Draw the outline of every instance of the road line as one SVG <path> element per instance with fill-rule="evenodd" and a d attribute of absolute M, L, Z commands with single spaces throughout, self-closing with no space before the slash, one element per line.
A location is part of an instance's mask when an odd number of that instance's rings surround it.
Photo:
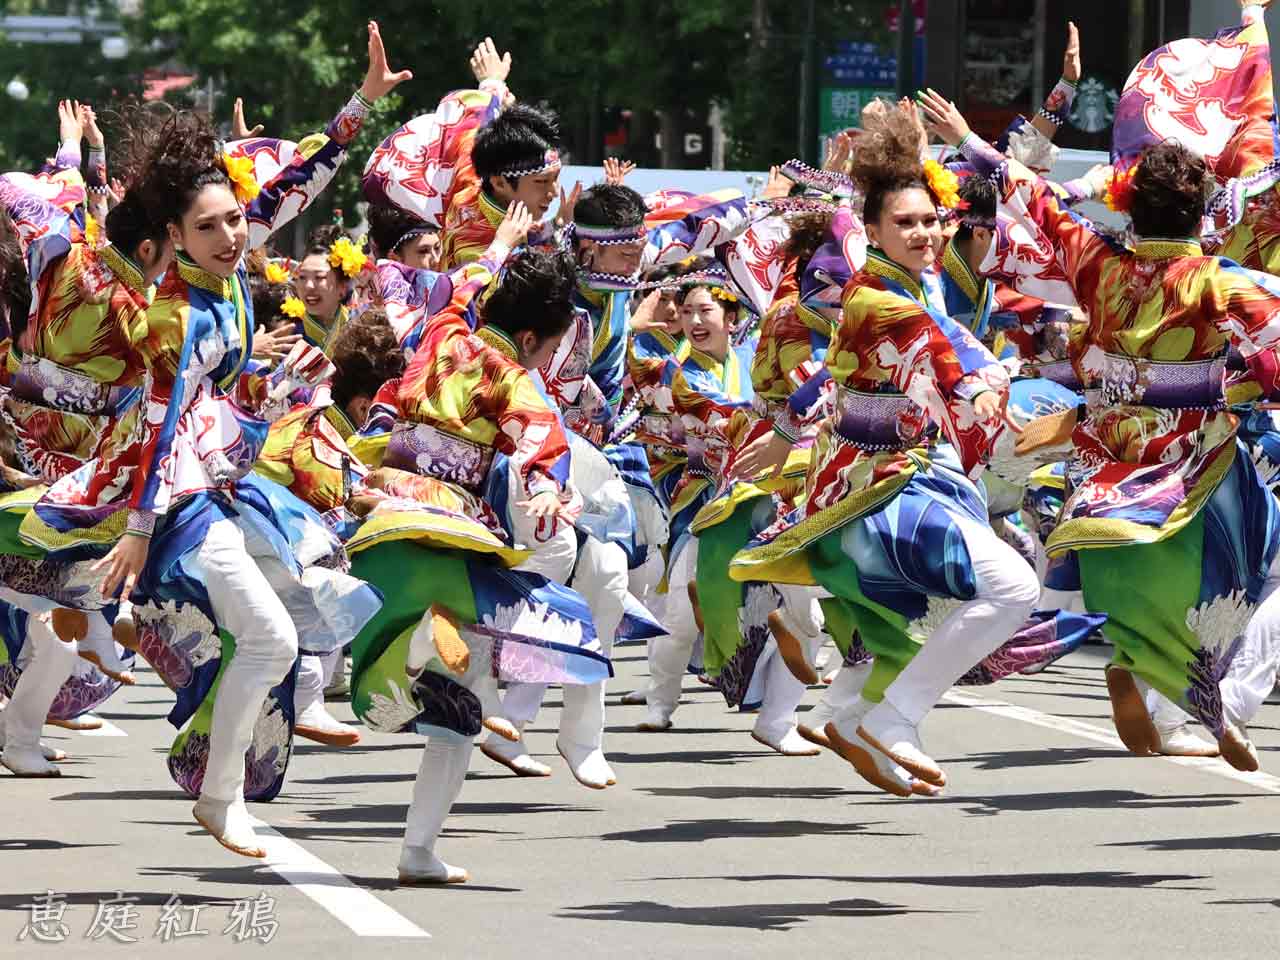
<path fill-rule="evenodd" d="M 355 885 L 342 873 L 260 820 L 251 818 L 259 839 L 267 854 L 264 863 L 293 886 L 361 937 L 392 937 L 430 939 L 430 935 L 369 892 Z"/>
<path fill-rule="evenodd" d="M 99 718 L 102 724 L 101 728 L 80 730 L 76 731 L 84 736 L 95 737 L 127 737 L 128 733 L 107 719 Z"/>
<path fill-rule="evenodd" d="M 1098 726 L 1070 718 L 1056 716 L 1020 706 L 979 696 L 966 691 L 953 690 L 944 695 L 946 700 L 1009 719 L 1013 719 L 1056 731 L 1069 734 L 1120 750 L 1127 749 L 1115 734 Z M 1267 792 L 1280 793 L 1280 778 L 1260 771 L 1249 773 L 1236 770 L 1219 758 L 1179 757 L 1159 757 L 1165 761 L 1250 785 Z"/>

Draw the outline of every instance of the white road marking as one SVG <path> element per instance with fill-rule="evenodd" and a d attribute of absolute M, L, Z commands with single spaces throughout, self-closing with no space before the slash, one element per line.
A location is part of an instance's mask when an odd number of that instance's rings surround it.
<path fill-rule="evenodd" d="M 355 885 L 343 874 L 260 820 L 251 817 L 259 839 L 267 854 L 265 864 L 360 937 L 392 937 L 429 939 L 430 935 L 369 892 Z"/>
<path fill-rule="evenodd" d="M 1069 718 L 1051 715 L 1029 708 L 982 697 L 966 691 L 952 690 L 943 699 L 1002 717 L 1013 719 L 1096 742 L 1114 748 L 1124 750 L 1123 744 L 1114 733 L 1092 724 Z M 1236 770 L 1219 758 L 1176 757 L 1161 757 L 1166 761 L 1214 775 L 1241 782 L 1272 793 L 1280 793 L 1280 778 L 1260 771 L 1249 773 Z"/>
<path fill-rule="evenodd" d="M 84 736 L 95 737 L 128 737 L 127 732 L 106 719 L 100 718 L 102 726 L 96 729 L 90 729 L 75 731 Z"/>

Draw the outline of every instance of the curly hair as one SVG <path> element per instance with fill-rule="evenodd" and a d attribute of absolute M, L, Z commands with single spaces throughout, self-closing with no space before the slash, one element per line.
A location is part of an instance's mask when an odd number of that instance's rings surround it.
<path fill-rule="evenodd" d="M 1146 149 L 1140 160 L 1133 181 L 1133 196 L 1130 211 L 1136 235 L 1150 237 L 1184 237 L 1196 235 L 1213 182 L 1213 177 L 1204 159 L 1176 141 L 1166 141 Z"/>
<path fill-rule="evenodd" d="M 31 288 L 24 254 L 17 229 L 6 211 L 0 209 L 0 309 L 1 319 L 7 319 L 9 329 L 15 338 L 25 329 L 31 304 Z"/>
<path fill-rule="evenodd" d="M 230 187 L 219 138 L 208 121 L 194 113 L 163 106 L 158 109 L 143 107 L 128 109 L 120 115 L 121 134 L 118 161 L 113 155 L 113 162 L 127 177 L 149 219 L 156 223 L 165 224 L 179 220 L 189 209 L 199 191 L 207 186 L 218 184 Z"/>
<path fill-rule="evenodd" d="M 401 376 L 405 367 L 404 355 L 384 310 L 375 306 L 368 309 L 340 331 L 332 346 L 332 359 L 337 371 L 330 385 L 334 402 L 344 407 L 356 397 L 363 395 L 372 398 L 385 383 Z"/>
<path fill-rule="evenodd" d="M 784 250 L 786 257 L 796 260 L 795 278 L 798 283 L 810 261 L 817 252 L 827 241 L 834 216 L 834 212 L 820 213 L 813 212 L 793 215 L 786 219 L 791 230 Z"/>
<path fill-rule="evenodd" d="M 576 284 L 576 265 L 572 256 L 565 251 L 550 253 L 527 249 L 511 260 L 499 283 L 482 308 L 483 321 L 512 334 L 529 329 L 541 340 L 561 335 L 570 327 L 574 313 L 573 296 Z"/>
<path fill-rule="evenodd" d="M 885 113 L 874 131 L 858 139 L 850 164 L 850 177 L 865 195 L 863 220 L 869 224 L 879 221 L 886 198 L 905 189 L 918 188 L 928 190 L 921 164 L 922 143 L 919 124 L 908 114 L 893 109 Z"/>

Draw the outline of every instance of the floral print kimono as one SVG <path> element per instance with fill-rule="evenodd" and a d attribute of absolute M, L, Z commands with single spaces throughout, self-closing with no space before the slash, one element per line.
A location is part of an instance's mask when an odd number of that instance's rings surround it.
<path fill-rule="evenodd" d="M 1226 408 L 1224 381 L 1229 346 L 1235 346 L 1262 396 L 1275 397 L 1280 389 L 1280 334 L 1274 320 L 1280 307 L 1280 281 L 1204 253 L 1196 240 L 1143 238 L 1132 251 L 1118 247 L 1063 210 L 1038 179 L 1014 163 L 998 167 L 1000 200 L 1007 213 L 1052 243 L 1058 265 L 1090 319 L 1071 339 L 1072 358 L 1085 384 L 1088 410 L 1076 427 L 1065 479 L 1065 504 L 1047 545 L 1051 555 L 1077 552 L 1087 607 L 1109 615 L 1104 632 L 1117 645 L 1113 665 L 1133 672 L 1186 709 L 1220 738 L 1226 728 L 1218 682 L 1229 668 L 1277 549 L 1278 508 L 1237 436 L 1237 420 Z"/>
<path fill-rule="evenodd" d="M 147 310 L 127 330 L 131 351 L 148 371 L 136 425 L 116 417 L 101 436 L 92 460 L 54 483 L 23 522 L 22 537 L 56 555 L 101 554 L 127 527 L 152 532 L 147 561 L 132 598 L 141 648 L 178 694 L 170 721 L 183 729 L 171 749 L 169 767 L 177 783 L 193 795 L 200 793 L 218 676 L 235 643 L 221 634 L 204 586 L 196 552 L 211 524 L 225 517 L 243 526 L 298 579 L 287 603 L 299 632 L 321 653 L 345 645 L 380 605 L 376 592 L 342 572 L 346 562 L 341 542 L 313 509 L 285 489 L 250 474 L 267 435 L 269 421 L 284 411 L 289 388 L 316 384 L 332 372 L 318 352 L 288 378 L 267 372 L 248 357 L 253 333 L 252 303 L 243 266 L 229 278 L 215 277 L 181 255 L 160 284 Z M 368 108 L 357 95 L 333 120 L 324 134 L 295 145 L 265 140 L 241 141 L 231 153 L 250 160 L 262 190 L 245 211 L 251 249 L 303 210 L 331 181 Z M 246 798 L 271 799 L 281 787 L 292 747 L 292 674 L 267 697 L 247 759 Z"/>
<path fill-rule="evenodd" d="M 919 283 L 873 248 L 864 267 L 844 289 L 842 317 L 824 361 L 835 390 L 832 412 L 819 427 L 807 478 L 805 502 L 773 525 L 734 558 L 729 572 L 733 579 L 822 586 L 833 598 L 822 602 L 830 635 L 852 637 L 854 630 L 877 660 L 864 695 L 874 702 L 914 653 L 919 642 L 950 608 L 975 594 L 973 571 L 954 514 L 986 524 L 986 503 L 975 480 L 1003 426 L 977 421 L 970 401 L 982 390 L 1007 391 L 1008 375 L 965 327 L 927 307 Z M 932 445 L 930 433 L 935 424 L 949 444 Z"/>
<path fill-rule="evenodd" d="M 384 607 L 353 642 L 353 710 L 373 729 L 470 737 L 479 734 L 483 717 L 499 715 L 495 678 L 532 683 L 594 683 L 613 674 L 608 658 L 601 654 L 588 606 L 577 593 L 536 574 L 513 570 L 538 544 L 513 544 L 496 512 L 483 497 L 495 459 L 504 454 L 526 497 L 545 490 L 557 493 L 570 514 L 581 508 L 570 494 L 568 445 L 559 420 L 503 343 L 494 344 L 471 331 L 467 316 L 472 296 L 493 278 L 487 275 L 457 291 L 447 308 L 424 322 L 419 347 L 402 379 L 385 384 L 375 400 L 368 423 L 350 445 L 371 470 L 366 487 L 383 497 L 348 543 L 355 573 L 386 591 Z M 476 662 L 491 662 L 491 669 L 472 670 L 466 687 L 437 658 L 416 678 L 406 677 L 405 666 L 410 640 L 425 612 L 436 606 L 445 609 L 462 624 L 461 635 Z"/>

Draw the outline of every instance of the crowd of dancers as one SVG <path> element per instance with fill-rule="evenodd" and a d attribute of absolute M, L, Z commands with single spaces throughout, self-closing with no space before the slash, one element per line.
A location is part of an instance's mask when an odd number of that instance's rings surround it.
<path fill-rule="evenodd" d="M 398 868 L 402 883 L 462 882 L 468 873 L 439 859 L 435 846 L 474 749 L 523 778 L 552 775 L 523 740 L 550 685 L 564 688 L 556 746 L 572 776 L 594 790 L 616 785 L 603 737 L 611 650 L 619 639 L 648 642 L 648 686 L 624 694 L 656 738 L 671 725 L 690 671 L 755 719 L 752 737 L 787 757 L 833 750 L 867 783 L 902 798 L 938 796 L 948 779 L 923 743 L 921 723 L 949 687 L 1035 672 L 1097 636 L 1115 647 L 1105 675 L 1117 731 L 1132 754 L 1220 756 L 1239 771 L 1259 768 L 1246 726 L 1274 687 L 1280 656 L 1280 507 L 1270 487 L 1280 468 L 1280 182 L 1263 6 L 1245 5 L 1239 28 L 1158 49 L 1136 67 L 1117 109 L 1112 163 L 1068 184 L 1046 180 L 1080 75 L 1079 35 L 1071 25 L 1063 75 L 1038 113 L 986 143 L 941 93 L 867 107 L 860 129 L 836 136 L 821 170 L 793 161 L 773 169 L 762 195 L 631 190 L 628 164 L 610 159 L 596 185 L 564 191 L 555 115 L 516 99 L 511 60 L 486 39 L 470 57 L 475 82 L 386 136 L 364 165 L 362 231 L 314 230 L 299 260 L 278 253 L 278 232 L 327 190 L 374 103 L 411 75 L 389 67 L 377 25 L 370 22 L 367 76 L 325 129 L 296 143 L 247 130 L 238 102 L 230 141 L 196 113 L 136 106 L 115 111 L 110 159 L 92 107 L 60 103 L 60 149 L 42 171 L 0 176 L 0 302 L 6 322 L 0 378 L 5 459 L 0 507 L 0 762 L 19 777 L 56 776 L 63 754 L 39 741 L 43 723 L 84 728 L 143 658 L 175 693 L 169 770 L 203 828 L 232 852 L 263 857 L 245 805 L 281 790 L 295 737 L 348 747 L 360 733 L 327 713 L 324 690 L 348 685 L 354 714 L 371 730 L 426 735 Z M 1131 226 L 1104 230 L 1072 209 L 1102 200 Z M 819 677 L 825 643 L 838 650 L 838 669 Z M 815 684 L 821 701 L 796 711 Z"/>

